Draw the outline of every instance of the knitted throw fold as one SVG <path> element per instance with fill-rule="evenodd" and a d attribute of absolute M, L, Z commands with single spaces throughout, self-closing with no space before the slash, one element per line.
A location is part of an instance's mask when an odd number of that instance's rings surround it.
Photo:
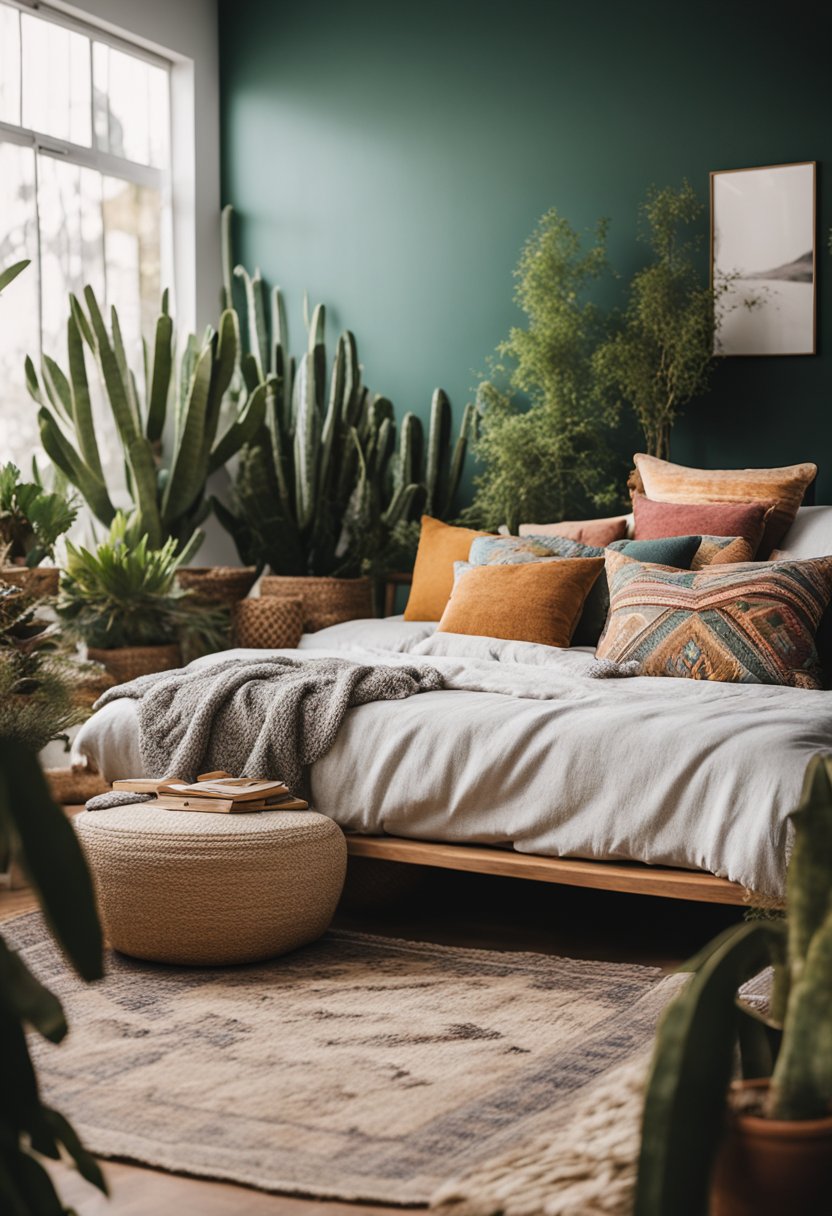
<path fill-rule="evenodd" d="M 339 658 L 295 659 L 276 656 L 252 659 L 237 659 L 143 676 L 107 691 L 96 703 L 96 709 L 124 697 L 138 701 L 140 746 L 145 775 L 194 781 L 201 772 L 222 769 L 236 775 L 280 779 L 295 793 L 307 793 L 306 769 L 330 749 L 349 708 L 374 701 L 403 699 L 417 693 L 444 688 L 441 674 L 428 665 L 363 665 Z"/>

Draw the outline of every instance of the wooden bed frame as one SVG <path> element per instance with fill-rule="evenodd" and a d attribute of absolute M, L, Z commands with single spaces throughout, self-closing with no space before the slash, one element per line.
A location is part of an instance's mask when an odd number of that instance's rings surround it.
<path fill-rule="evenodd" d="M 650 866 L 633 862 L 609 862 L 531 855 L 497 847 L 421 841 L 389 836 L 361 836 L 347 834 L 348 855 L 437 868 L 499 875 L 579 887 L 724 905 L 754 906 L 753 895 L 741 885 L 705 872 Z"/>

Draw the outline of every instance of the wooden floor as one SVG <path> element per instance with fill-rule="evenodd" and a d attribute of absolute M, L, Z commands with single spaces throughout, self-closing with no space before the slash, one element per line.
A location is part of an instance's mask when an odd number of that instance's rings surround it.
<path fill-rule="evenodd" d="M 530 950 L 585 958 L 645 963 L 671 968 L 692 954 L 710 938 L 742 915 L 738 909 L 538 884 L 507 877 L 429 870 L 410 866 L 396 867 L 413 890 L 400 903 L 361 907 L 360 900 L 337 916 L 338 925 L 373 933 L 473 947 L 509 950 Z M 113 1196 L 108 1203 L 65 1166 L 55 1171 L 64 1202 L 82 1216 L 264 1216 L 356 1216 L 368 1213 L 383 1216 L 401 1215 L 402 1209 L 335 1203 L 270 1195 L 237 1186 L 185 1178 L 126 1164 L 104 1163 Z M 30 891 L 0 892 L 0 921 L 35 906 Z"/>

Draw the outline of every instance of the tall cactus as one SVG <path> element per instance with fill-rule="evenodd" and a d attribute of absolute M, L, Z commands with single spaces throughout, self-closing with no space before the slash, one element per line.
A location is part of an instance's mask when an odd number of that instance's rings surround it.
<path fill-rule="evenodd" d="M 443 390 L 435 392 L 426 454 L 421 422 L 412 414 L 405 415 L 396 445 L 395 410 L 387 398 L 375 396 L 363 384 L 355 338 L 349 330 L 340 335 L 330 368 L 325 344 L 326 310 L 320 303 L 311 312 L 305 299 L 306 351 L 297 361 L 289 354 L 286 308 L 280 288 L 273 288 L 268 308 L 263 276 L 234 263 L 231 246 L 232 208 L 223 211 L 223 302 L 230 302 L 234 277 L 242 286 L 247 344 L 240 363 L 248 388 L 267 385 L 264 425 L 240 460 L 231 507 L 215 502 L 215 513 L 234 538 L 242 559 L 285 574 L 355 574 L 368 565 L 369 555 L 383 550 L 395 526 L 416 519 L 423 508 L 444 517 L 456 495 L 475 418 L 473 407 L 467 409 L 452 453 L 449 447 L 451 409 Z"/>
<path fill-rule="evenodd" d="M 771 1076 L 765 1115 L 790 1121 L 818 1119 L 832 1112 L 832 755 L 814 757 L 808 766 L 800 802 L 793 815 L 794 845 L 787 875 L 787 922 L 755 921 L 727 931 L 684 968 L 695 973 L 685 989 L 668 1008 L 659 1029 L 645 1104 L 635 1216 L 672 1212 L 677 1216 L 699 1216 L 706 1209 L 709 1174 L 719 1141 L 726 1093 L 736 1047 L 740 1047 L 744 1076 Z M 766 1019 L 742 1004 L 736 995 L 740 984 L 768 963 L 776 969 L 771 1012 Z"/>
<path fill-rule="evenodd" d="M 173 325 L 165 290 L 155 329 L 152 360 L 146 359 L 143 397 L 126 357 L 117 310 L 111 307 L 109 330 L 92 287 L 84 288 L 84 305 L 72 294 L 67 327 L 68 375 L 55 361 L 44 355 L 39 379 L 31 358 L 26 358 L 26 384 L 37 405 L 42 444 L 53 463 L 80 492 L 97 519 L 109 528 L 116 514 L 99 451 L 86 366 L 85 346 L 95 359 L 123 453 L 128 492 L 132 495 L 134 520 L 140 533 L 147 535 L 150 548 L 159 548 L 170 536 L 178 543 L 180 555 L 192 556 L 203 536 L 197 528 L 211 509 L 205 497 L 206 479 L 250 441 L 262 426 L 272 382 L 267 377 L 235 404 L 230 424 L 221 429 L 222 406 L 238 365 L 240 342 L 237 315 L 230 307 L 223 310 L 217 330 L 208 329 L 201 343 L 193 334 L 188 337 L 176 380 Z M 176 401 L 171 457 L 163 456 L 171 400 Z"/>

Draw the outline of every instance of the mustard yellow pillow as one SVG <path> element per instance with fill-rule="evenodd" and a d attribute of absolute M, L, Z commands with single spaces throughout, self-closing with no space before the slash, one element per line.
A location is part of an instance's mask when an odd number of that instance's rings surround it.
<path fill-rule="evenodd" d="M 530 642 L 564 648 L 569 646 L 587 596 L 604 566 L 604 558 L 571 558 L 511 565 L 475 566 L 460 575 L 438 626 L 438 631 Z"/>
<path fill-rule="evenodd" d="M 421 533 L 414 568 L 412 585 L 404 615 L 407 621 L 438 621 L 442 615 L 452 590 L 454 579 L 454 562 L 467 561 L 472 540 L 489 533 L 448 525 L 427 515 L 421 518 Z"/>

